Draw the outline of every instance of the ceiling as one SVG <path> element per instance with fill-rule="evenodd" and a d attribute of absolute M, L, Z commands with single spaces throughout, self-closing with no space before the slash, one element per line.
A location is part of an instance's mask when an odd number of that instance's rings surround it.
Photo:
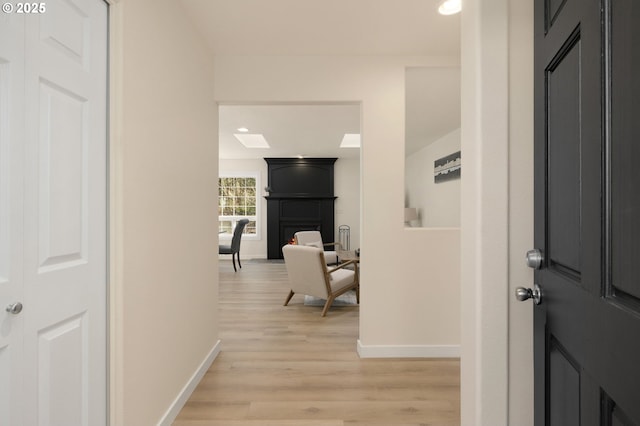
<path fill-rule="evenodd" d="M 458 56 L 460 52 L 460 15 L 442 16 L 437 13 L 438 0 L 180 0 L 186 12 L 215 55 L 373 55 Z M 258 105 L 252 106 L 230 105 L 220 107 L 220 158 L 255 158 L 299 155 L 357 158 L 360 150 L 339 148 L 344 133 L 359 133 L 360 105 L 315 105 Z M 407 153 L 414 152 L 422 146 L 459 127 L 459 73 L 444 78 L 442 70 L 429 68 L 440 76 L 431 75 L 424 69 L 409 69 L 407 75 Z M 247 127 L 251 133 L 263 133 L 272 149 L 246 149 L 234 137 L 238 127 Z"/>
<path fill-rule="evenodd" d="M 437 11 L 439 0 L 181 0 L 186 12 L 215 55 L 410 55 L 447 56 L 460 53 L 460 15 L 442 16 Z"/>
<path fill-rule="evenodd" d="M 219 109 L 219 143 L 220 159 L 238 159 L 272 157 L 288 157 L 298 155 L 313 157 L 359 158 L 359 149 L 339 147 L 345 133 L 360 133 L 360 105 L 258 105 L 251 106 L 221 105 Z M 271 147 L 266 149 L 246 148 L 233 136 L 241 126 L 248 128 L 250 133 L 262 133 Z"/>

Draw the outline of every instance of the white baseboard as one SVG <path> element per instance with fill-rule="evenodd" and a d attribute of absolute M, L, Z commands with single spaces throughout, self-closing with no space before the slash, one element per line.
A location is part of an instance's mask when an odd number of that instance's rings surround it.
<path fill-rule="evenodd" d="M 221 342 L 219 339 L 214 346 L 194 373 L 190 379 L 178 395 L 158 424 L 160 426 L 170 426 L 174 421 L 205 374 L 220 352 L 221 348 Z"/>
<path fill-rule="evenodd" d="M 460 345 L 363 345 L 359 339 L 357 345 L 357 349 L 358 353 L 361 358 L 460 358 Z"/>

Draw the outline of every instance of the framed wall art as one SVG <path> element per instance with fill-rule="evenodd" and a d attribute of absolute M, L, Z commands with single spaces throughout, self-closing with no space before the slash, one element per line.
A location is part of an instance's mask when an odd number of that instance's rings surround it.
<path fill-rule="evenodd" d="M 461 150 L 434 161 L 434 182 L 439 183 L 455 179 L 459 179 L 461 176 Z"/>

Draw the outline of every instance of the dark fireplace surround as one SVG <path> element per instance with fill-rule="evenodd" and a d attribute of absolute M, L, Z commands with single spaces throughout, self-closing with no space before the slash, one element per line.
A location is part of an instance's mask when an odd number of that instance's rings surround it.
<path fill-rule="evenodd" d="M 325 243 L 334 241 L 334 206 L 336 197 L 334 195 L 334 164 L 337 158 L 264 158 L 268 165 L 268 181 L 269 195 L 265 197 L 267 201 L 267 254 L 269 259 L 279 259 L 283 258 L 281 248 L 291 240 L 295 232 L 309 230 L 319 230 Z"/>

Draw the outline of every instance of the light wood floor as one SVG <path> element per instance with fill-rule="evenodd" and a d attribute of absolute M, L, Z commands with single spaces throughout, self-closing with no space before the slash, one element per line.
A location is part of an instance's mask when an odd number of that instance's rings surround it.
<path fill-rule="evenodd" d="M 175 421 L 174 426 L 333 426 L 356 425 L 378 426 L 459 425 L 459 359 L 359 359 L 356 350 L 358 331 L 358 306 L 332 307 L 325 318 L 320 317 L 321 307 L 303 305 L 304 295 L 295 295 L 287 308 L 282 305 L 288 293 L 285 265 L 263 261 L 243 261 L 243 268 L 235 274 L 230 262 L 220 261 L 220 337 L 222 341 L 222 351 Z"/>

